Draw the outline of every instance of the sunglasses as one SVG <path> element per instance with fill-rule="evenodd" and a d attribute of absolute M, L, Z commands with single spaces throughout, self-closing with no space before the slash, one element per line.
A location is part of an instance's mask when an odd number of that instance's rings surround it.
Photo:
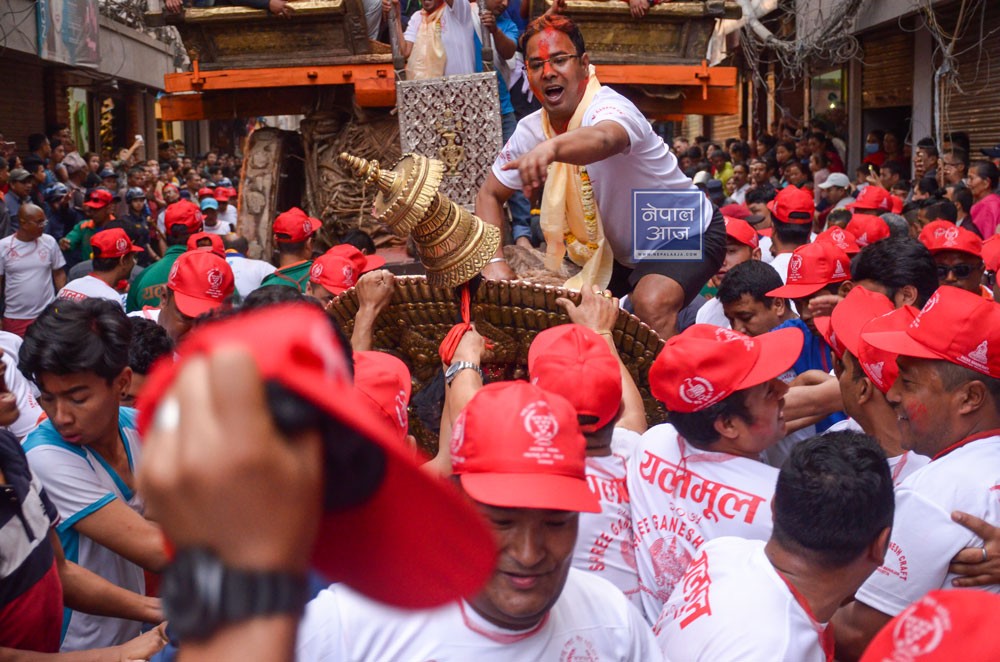
<path fill-rule="evenodd" d="M 949 266 L 939 264 L 936 268 L 938 279 L 943 280 L 947 278 L 949 273 L 953 273 L 956 279 L 961 280 L 968 278 L 976 268 L 972 266 L 964 264 Z"/>

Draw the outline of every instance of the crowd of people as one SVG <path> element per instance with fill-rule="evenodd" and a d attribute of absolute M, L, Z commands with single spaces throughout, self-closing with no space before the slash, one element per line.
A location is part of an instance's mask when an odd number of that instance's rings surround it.
<path fill-rule="evenodd" d="M 102 173 L 48 153 L 49 137 L 34 138 L 3 192 L 10 228 L 0 243 L 4 301 L 0 395 L 0 540 L 0 659 L 374 660 L 994 660 L 1000 652 L 990 626 L 1000 607 L 1000 312 L 995 277 L 1000 261 L 996 162 L 970 160 L 958 134 L 940 148 L 921 140 L 911 165 L 897 135 L 870 133 L 864 168 L 849 180 L 839 139 L 819 125 L 722 145 L 678 140 L 669 148 L 629 100 L 597 81 L 577 26 L 555 11 L 504 37 L 518 41 L 526 79 L 541 108 L 516 122 L 476 200 L 477 213 L 486 223 L 517 223 L 515 193 L 540 202 L 515 240 L 542 246 L 547 266 L 577 265 L 576 294 L 558 300 L 570 322 L 535 334 L 526 360 L 530 381 L 487 382 L 483 370 L 489 342 L 470 319 L 440 342 L 439 444 L 433 458 L 419 454 L 409 433 L 413 380 L 403 360 L 374 348 L 374 328 L 387 322 L 396 279 L 363 232 L 320 254 L 314 239 L 323 222 L 294 207 L 273 219 L 274 262 L 253 259 L 229 219 L 237 196 L 230 164 L 210 154 L 187 167 L 166 142 L 155 165 L 129 166 L 132 151 Z M 695 192 L 692 232 L 702 235 L 702 259 L 689 262 L 642 261 L 632 256 L 632 187 Z M 635 377 L 619 353 L 623 306 L 660 333 L 666 345 L 639 377 L 668 415 L 651 421 Z M 326 312 L 349 289 L 359 306 L 348 338 Z M 460 0 L 446 1 L 421 20 L 441 20 L 440 29 L 415 31 L 440 38 Z M 484 278 L 516 278 L 500 249 L 482 272 Z"/>

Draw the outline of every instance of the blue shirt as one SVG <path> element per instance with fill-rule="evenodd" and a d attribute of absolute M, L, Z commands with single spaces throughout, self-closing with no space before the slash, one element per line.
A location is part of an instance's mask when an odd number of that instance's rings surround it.
<path fill-rule="evenodd" d="M 497 69 L 499 103 L 501 115 L 510 114 L 514 112 L 509 89 L 506 82 Z M 517 44 L 520 32 L 516 24 L 505 13 L 496 18 L 497 29 Z M 482 43 L 478 31 L 474 31 L 475 69 L 478 73 L 483 71 L 482 50 Z M 494 63 L 498 59 L 503 59 L 494 49 Z"/>
<path fill-rule="evenodd" d="M 809 370 L 816 369 L 829 373 L 832 369 L 832 354 L 829 347 L 822 338 L 813 334 L 805 323 L 799 317 L 777 325 L 772 331 L 787 328 L 798 328 L 802 333 L 805 339 L 801 353 L 792 367 L 797 376 Z M 844 412 L 836 412 L 816 423 L 816 432 L 822 432 L 834 424 L 846 418 Z"/>

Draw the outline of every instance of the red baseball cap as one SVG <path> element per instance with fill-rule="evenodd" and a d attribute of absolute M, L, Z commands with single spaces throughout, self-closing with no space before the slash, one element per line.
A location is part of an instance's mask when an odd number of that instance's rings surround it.
<path fill-rule="evenodd" d="M 892 211 L 893 207 L 892 197 L 888 191 L 880 186 L 869 185 L 862 189 L 855 201 L 844 206 L 848 209 L 869 209 L 879 211 Z"/>
<path fill-rule="evenodd" d="M 898 376 L 899 370 L 896 361 L 897 354 L 875 347 L 865 340 L 864 335 L 868 333 L 876 333 L 890 331 L 905 331 L 917 316 L 919 310 L 912 306 L 907 305 L 869 321 L 861 330 L 856 357 L 863 371 L 873 382 L 881 392 L 887 393 L 894 383 Z"/>
<path fill-rule="evenodd" d="M 173 226 L 182 225 L 187 229 L 189 233 L 195 233 L 203 231 L 203 217 L 200 208 L 194 203 L 188 200 L 180 200 L 166 207 L 164 214 L 164 223 L 166 231 L 170 233 Z"/>
<path fill-rule="evenodd" d="M 789 262 L 786 284 L 768 292 L 766 296 L 794 299 L 811 295 L 830 284 L 845 281 L 850 278 L 850 261 L 845 252 L 830 242 L 815 242 L 798 247 L 794 252 Z"/>
<path fill-rule="evenodd" d="M 886 238 L 890 237 L 890 230 L 888 224 L 881 218 L 875 215 L 860 214 L 854 214 L 845 229 L 855 237 L 857 245 L 862 248 L 869 245 Z"/>
<path fill-rule="evenodd" d="M 339 244 L 328 250 L 326 254 L 339 256 L 348 259 L 355 265 L 355 269 L 360 275 L 383 267 L 386 263 L 385 258 L 377 255 L 366 255 L 360 251 L 357 247 L 349 244 Z"/>
<path fill-rule="evenodd" d="M 209 187 L 203 187 L 198 190 L 198 194 L 197 194 L 199 198 L 214 197 L 214 190 Z"/>
<path fill-rule="evenodd" d="M 121 257 L 131 252 L 143 252 L 145 249 L 132 243 L 126 232 L 120 228 L 111 228 L 95 233 L 91 238 L 90 242 L 95 258 L 105 259 Z"/>
<path fill-rule="evenodd" d="M 764 383 L 782 374 L 792 366 L 797 359 L 804 343 L 804 336 L 800 329 L 793 327 L 776 330 L 754 337 L 709 324 L 696 324 L 668 340 L 650 368 L 649 379 L 651 392 L 656 399 L 663 403 L 668 411 L 687 413 L 697 412 L 717 403 L 736 392 Z"/>
<path fill-rule="evenodd" d="M 196 317 L 220 307 L 235 289 L 234 276 L 231 268 L 225 260 L 212 252 L 201 250 L 192 250 L 178 256 L 171 268 L 166 287 L 172 291 L 177 307 L 185 316 Z"/>
<path fill-rule="evenodd" d="M 454 421 L 451 443 L 453 469 L 466 493 L 474 500 L 498 507 L 544 509 L 586 512 L 601 512 L 599 499 L 588 487 L 585 470 L 585 440 L 578 426 L 576 409 L 563 397 L 522 381 L 492 383 L 479 390 Z"/>
<path fill-rule="evenodd" d="M 815 201 L 812 193 L 794 186 L 790 185 L 782 189 L 773 200 L 767 203 L 767 207 L 771 212 L 773 217 L 780 221 L 795 224 L 812 224 L 815 210 Z"/>
<path fill-rule="evenodd" d="M 983 241 L 982 248 L 982 256 L 987 270 L 995 272 L 1000 270 L 1000 235 L 995 235 Z"/>
<path fill-rule="evenodd" d="M 96 210 L 105 208 L 114 201 L 114 194 L 106 188 L 98 187 L 90 190 L 87 194 L 83 205 L 88 208 Z"/>
<path fill-rule="evenodd" d="M 213 195 L 216 200 L 220 202 L 224 201 L 228 202 L 231 196 L 228 187 L 219 186 L 214 190 Z"/>
<path fill-rule="evenodd" d="M 750 224 L 743 220 L 734 217 L 724 216 L 725 225 L 727 236 L 740 243 L 753 248 L 759 248 L 759 238 L 756 231 Z"/>
<path fill-rule="evenodd" d="M 308 216 L 304 211 L 297 207 L 294 207 L 280 214 L 275 219 L 273 225 L 273 233 L 279 235 L 278 242 L 283 243 L 296 243 L 303 242 L 315 233 L 322 225 L 319 220 Z"/>
<path fill-rule="evenodd" d="M 354 363 L 354 384 L 369 410 L 385 423 L 392 437 L 404 447 L 408 430 L 408 409 L 412 386 L 410 371 L 400 359 L 387 353 L 375 351 L 359 351 L 353 353 Z"/>
<path fill-rule="evenodd" d="M 932 590 L 902 611 L 885 625 L 871 641 L 861 658 L 861 662 L 954 662 L 960 660 L 1000 660 L 1000 637 L 996 636 L 994 624 L 1000 616 L 1000 596 L 980 590 L 964 589 Z"/>
<path fill-rule="evenodd" d="M 839 248 L 850 256 L 859 253 L 861 249 L 856 240 L 853 234 L 837 226 L 832 226 L 817 235 L 816 240 L 818 242 L 823 241 L 831 243 Z"/>
<path fill-rule="evenodd" d="M 323 287 L 332 294 L 337 295 L 341 294 L 354 286 L 360 274 L 356 271 L 354 263 L 345 258 L 327 253 L 314 260 L 309 273 L 310 282 Z"/>
<path fill-rule="evenodd" d="M 947 361 L 993 377 L 1000 377 L 1000 305 L 986 300 L 981 296 L 956 287 L 944 286 L 934 292 L 906 331 L 892 331 L 864 334 L 864 339 L 875 347 L 904 356 Z"/>
<path fill-rule="evenodd" d="M 874 318 L 890 312 L 894 309 L 893 303 L 882 294 L 860 287 L 854 287 L 843 300 L 835 306 L 830 316 L 818 317 L 813 320 L 820 335 L 841 359 L 847 350 L 857 358 L 861 328 Z"/>
<path fill-rule="evenodd" d="M 919 241 L 925 245 L 931 253 L 946 251 L 955 251 L 967 253 L 982 258 L 984 242 L 979 236 L 972 232 L 959 227 L 953 223 L 945 220 L 936 220 L 927 224 L 921 231 L 919 235 Z"/>
<path fill-rule="evenodd" d="M 528 370 L 532 382 L 545 390 L 562 396 L 575 406 L 578 415 L 597 418 L 596 422 L 580 426 L 584 432 L 593 432 L 605 426 L 615 418 L 621 405 L 623 385 L 618 361 L 601 335 L 586 327 L 575 324 L 563 324 L 542 331 L 536 335 L 528 350 Z"/>
<path fill-rule="evenodd" d="M 224 347 L 239 347 L 249 351 L 264 381 L 279 384 L 320 409 L 383 451 L 385 463 L 383 477 L 371 497 L 353 506 L 326 508 L 313 551 L 313 565 L 331 581 L 341 581 L 377 601 L 409 609 L 428 608 L 476 593 L 494 571 L 496 542 L 480 516 L 448 483 L 426 474 L 409 458 L 382 422 L 371 416 L 352 383 L 346 356 L 327 316 L 316 307 L 299 303 L 281 304 L 239 314 L 195 328 L 177 347 L 178 360 L 160 360 L 149 376 L 140 397 L 139 429 L 145 434 L 152 424 L 158 405 L 185 364 L 191 357 L 208 355 Z M 328 462 L 337 462 L 337 443 L 347 440 L 342 436 L 329 436 Z"/>
<path fill-rule="evenodd" d="M 898 196 L 890 194 L 890 199 L 891 213 L 897 214 L 901 214 L 904 207 L 904 203 L 903 199 Z"/>
<path fill-rule="evenodd" d="M 186 246 L 188 251 L 197 250 L 208 251 L 224 259 L 226 254 L 224 245 L 221 236 L 206 232 L 200 232 L 192 235 L 188 238 Z M 210 245 L 199 245 L 199 242 L 203 242 L 207 240 Z"/>

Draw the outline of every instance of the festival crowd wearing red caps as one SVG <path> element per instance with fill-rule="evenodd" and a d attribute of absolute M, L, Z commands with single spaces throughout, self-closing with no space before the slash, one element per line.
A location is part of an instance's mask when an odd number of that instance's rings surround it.
<path fill-rule="evenodd" d="M 126 163 L 8 154 L 0 245 L 3 291 L 0 465 L 0 660 L 258 660 L 827 661 L 905 662 L 1000 659 L 1000 642 L 990 627 L 1000 615 L 1000 259 L 997 147 L 978 160 L 955 134 L 945 146 L 921 139 L 907 155 L 888 134 L 868 134 L 863 165 L 852 179 L 843 167 L 850 151 L 832 127 L 779 124 L 757 141 L 662 140 L 631 101 L 600 83 L 577 46 L 573 21 L 551 11 L 525 27 L 521 71 L 540 111 L 521 115 L 480 192 L 475 212 L 488 224 L 512 212 L 513 237 L 454 298 L 465 312 L 448 334 L 418 346 L 380 347 L 377 330 L 405 325 L 396 257 L 359 229 L 341 237 L 301 207 L 282 209 L 271 221 L 273 255 L 260 258 L 240 222 L 239 167 L 232 157 Z M 540 263 L 574 260 L 583 278 L 555 299 L 566 323 L 516 331 L 531 339 L 516 379 L 496 377 L 494 339 L 467 298 L 489 281 L 517 282 L 517 251 Z M 696 194 L 695 231 L 704 240 L 698 261 L 650 263 L 626 259 L 621 211 L 642 181 Z M 448 51 L 470 11 L 467 0 L 424 2 L 419 29 L 406 30 L 421 58 Z M 636 362 L 627 331 L 642 322 L 664 341 L 654 359 Z M 514 193 L 540 191 L 541 219 L 519 218 Z M 486 2 L 487 23 L 497 22 L 507 3 Z M 350 298 L 350 322 L 335 315 Z M 40 159 L 46 183 L 28 170 Z"/>

